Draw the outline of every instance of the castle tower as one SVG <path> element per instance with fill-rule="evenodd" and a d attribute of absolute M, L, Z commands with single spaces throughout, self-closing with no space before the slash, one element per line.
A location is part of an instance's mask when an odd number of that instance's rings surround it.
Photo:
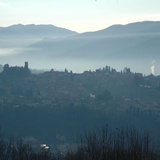
<path fill-rule="evenodd" d="M 25 62 L 25 64 L 24 68 L 27 69 L 28 69 L 28 62 Z"/>

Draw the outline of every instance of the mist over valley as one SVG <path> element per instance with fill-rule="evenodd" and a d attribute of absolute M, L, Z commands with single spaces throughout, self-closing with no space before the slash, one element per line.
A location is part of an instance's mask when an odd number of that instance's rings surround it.
<path fill-rule="evenodd" d="M 160 22 L 144 21 L 146 22 L 141 22 L 133 23 L 126 25 L 115 25 L 99 31 L 93 32 L 88 32 L 80 34 L 75 32 L 49 25 L 16 25 L 4 28 L 0 28 L 0 42 L 1 51 L 0 49 L 1 62 L 3 65 L 7 63 L 14 65 L 22 65 L 26 61 L 30 62 L 30 68 L 48 69 L 55 68 L 53 69 L 62 70 L 67 69 L 77 73 L 82 72 L 86 70 L 94 70 L 102 67 L 106 65 L 110 65 L 120 71 L 121 70 L 126 67 L 130 67 L 132 71 L 136 72 L 140 72 L 146 74 L 150 74 L 153 60 L 155 61 L 155 74 L 160 74 L 160 61 L 159 54 L 160 50 L 159 46 L 160 36 L 159 25 L 160 27 Z"/>
<path fill-rule="evenodd" d="M 9 143 L 8 139 L 4 139 L 0 133 L 0 146 L 6 146 L 1 149 L 5 155 L 11 151 L 18 154 L 23 145 L 31 146 L 36 151 L 35 154 L 42 156 L 49 156 L 55 153 L 60 153 L 61 159 L 63 160 L 65 156 L 78 156 L 79 150 L 81 145 L 81 154 L 86 156 L 91 152 L 85 152 L 89 147 L 94 148 L 99 147 L 97 154 L 107 154 L 116 155 L 115 153 L 125 153 L 129 157 L 137 153 L 136 156 L 146 157 L 147 153 L 153 154 L 153 157 L 159 156 L 158 146 L 160 130 L 159 126 L 160 122 L 160 56 L 159 58 L 160 49 L 159 45 L 160 39 L 160 22 L 145 21 L 123 25 L 116 25 L 94 32 L 79 33 L 50 25 L 21 25 L 21 24 L 0 28 L 0 127 L 4 135 L 8 137 L 12 136 L 16 138 L 22 138 L 22 143 L 11 141 L 14 146 L 7 149 Z M 150 140 L 155 141 L 156 149 L 151 148 L 152 144 Z M 109 139 L 105 137 L 108 133 L 108 129 L 112 130 Z M 82 142 L 82 137 L 88 138 Z M 104 150 L 104 145 L 110 152 Z M 26 150 L 28 155 L 32 150 Z M 102 132 L 97 128 L 102 127 Z M 139 145 L 136 148 L 134 144 Z M 19 150 L 16 149 L 21 145 Z M 131 147 L 133 150 L 131 154 Z"/>

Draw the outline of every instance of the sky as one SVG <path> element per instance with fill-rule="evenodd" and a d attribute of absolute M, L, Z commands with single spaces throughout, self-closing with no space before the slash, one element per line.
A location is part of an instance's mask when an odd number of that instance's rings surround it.
<path fill-rule="evenodd" d="M 60 27 L 66 28 L 80 33 L 90 31 L 94 31 L 106 28 L 109 26 L 116 24 L 125 24 L 138 21 L 152 20 L 156 21 L 160 21 L 160 0 L 25 0 L 27 1 L 21 0 L 0 0 L 0 26 L 3 27 L 9 26 L 15 24 L 51 24 Z"/>

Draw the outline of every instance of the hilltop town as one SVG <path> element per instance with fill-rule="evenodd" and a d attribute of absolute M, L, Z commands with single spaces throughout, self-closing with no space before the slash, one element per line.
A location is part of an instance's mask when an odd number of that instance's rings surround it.
<path fill-rule="evenodd" d="M 155 137 L 158 139 L 160 131 L 156 129 L 159 124 L 160 112 L 160 76 L 156 76 L 152 75 L 146 76 L 140 73 L 133 73 L 128 67 L 119 72 L 109 66 L 92 71 L 86 71 L 82 73 L 74 73 L 66 69 L 63 71 L 55 71 L 52 69 L 43 73 L 35 74 L 32 73 L 27 62 L 25 62 L 24 66 L 17 66 L 13 67 L 8 65 L 4 65 L 4 69 L 0 74 L 0 125 L 7 135 L 13 134 L 19 137 L 24 137 L 33 144 L 36 143 L 48 143 L 48 145 L 54 147 L 55 144 L 62 149 L 71 144 L 74 146 L 76 140 L 77 134 L 83 133 L 84 129 L 89 130 L 108 123 L 112 127 L 134 125 L 140 129 L 145 129 L 153 131 Z"/>
<path fill-rule="evenodd" d="M 109 66 L 107 66 L 101 69 L 97 69 L 96 71 L 86 71 L 80 74 L 68 72 L 66 68 L 63 72 L 51 70 L 43 73 L 37 74 L 32 74 L 28 66 L 28 62 L 25 62 L 24 67 L 9 67 L 9 64 L 4 65 L 4 69 L 0 75 L 0 104 L 1 108 L 10 107 L 39 107 L 62 108 L 71 106 L 73 107 L 84 106 L 84 105 L 90 108 L 99 110 L 106 111 L 110 108 L 115 108 L 122 111 L 129 109 L 131 105 L 140 110 L 154 110 L 156 111 L 160 109 L 160 102 L 159 98 L 160 92 L 160 76 L 148 75 L 150 76 L 144 76 L 140 73 L 132 73 L 129 68 L 125 68 L 123 71 L 119 72 Z"/>

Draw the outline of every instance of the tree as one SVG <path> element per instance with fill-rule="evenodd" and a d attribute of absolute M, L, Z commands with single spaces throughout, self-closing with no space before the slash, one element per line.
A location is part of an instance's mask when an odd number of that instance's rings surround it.
<path fill-rule="evenodd" d="M 108 101 L 112 99 L 113 99 L 113 97 L 109 91 L 107 90 L 104 91 L 100 94 L 97 96 L 97 101 L 104 101 L 107 105 L 108 103 Z"/>

